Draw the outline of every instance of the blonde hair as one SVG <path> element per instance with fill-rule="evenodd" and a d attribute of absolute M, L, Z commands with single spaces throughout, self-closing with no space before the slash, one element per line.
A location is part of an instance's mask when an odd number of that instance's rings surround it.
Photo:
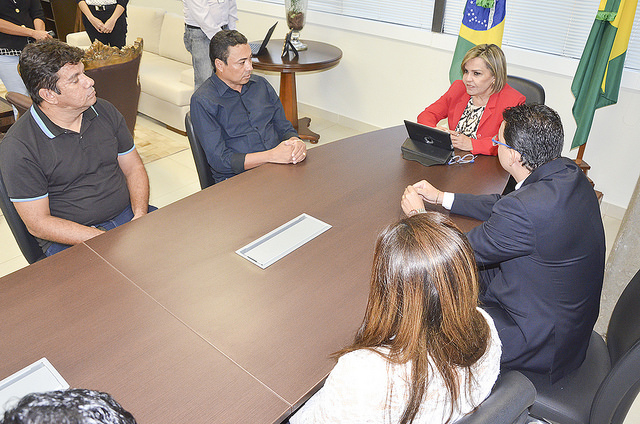
<path fill-rule="evenodd" d="M 480 44 L 470 49 L 465 55 L 461 64 L 461 69 L 463 76 L 465 71 L 465 66 L 468 61 L 475 58 L 479 58 L 483 59 L 487 67 L 495 79 L 493 87 L 493 93 L 501 91 L 505 86 L 507 79 L 507 68 L 505 56 L 501 48 L 494 44 Z"/>
<path fill-rule="evenodd" d="M 439 213 L 427 212 L 404 219 L 386 228 L 377 239 L 368 302 L 364 319 L 352 345 L 337 352 L 336 356 L 360 349 L 371 349 L 392 363 L 400 364 L 411 363 L 411 381 L 409 385 L 409 399 L 400 424 L 412 423 L 426 395 L 431 371 L 441 374 L 451 401 L 448 422 L 460 398 L 460 390 L 471 390 L 471 366 L 481 358 L 488 346 L 490 330 L 486 321 L 477 309 L 479 285 L 474 253 L 466 237 L 450 219 Z M 467 378 L 465 387 L 459 387 L 461 369 L 466 370 Z M 381 352 L 378 347 L 388 347 L 388 353 Z M 429 361 L 436 367 L 431 369 Z"/>

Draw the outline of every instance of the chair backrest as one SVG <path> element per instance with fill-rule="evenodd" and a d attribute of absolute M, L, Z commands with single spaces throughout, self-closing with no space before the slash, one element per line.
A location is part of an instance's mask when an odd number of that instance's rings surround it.
<path fill-rule="evenodd" d="M 488 423 L 497 424 L 522 424 L 526 422 L 528 414 L 528 409 L 534 402 L 536 395 L 536 391 L 532 383 L 523 375 L 519 372 L 515 371 L 507 371 L 500 375 L 494 386 L 490 395 L 478 407 L 476 411 L 471 414 L 464 417 L 456 422 L 456 424 L 484 424 Z"/>
<path fill-rule="evenodd" d="M 10 200 L 3 181 L 1 173 L 0 175 L 0 207 L 7 222 L 21 251 L 26 259 L 30 264 L 44 258 L 44 254 L 35 237 L 29 233 L 26 227 L 17 212 L 13 204 Z"/>
<path fill-rule="evenodd" d="M 545 92 L 543 87 L 539 83 L 520 77 L 509 75 L 507 77 L 507 82 L 510 86 L 518 91 L 526 97 L 525 103 L 528 104 L 534 103 L 543 104 L 545 103 Z"/>
<path fill-rule="evenodd" d="M 101 45 L 97 49 L 95 43 L 86 51 L 83 60 L 85 67 L 85 74 L 94 80 L 94 86 L 97 96 L 106 100 L 113 104 L 124 117 L 129 130 L 133 136 L 135 126 L 141 89 L 138 75 L 143 47 L 143 39 L 138 39 L 133 47 L 126 47 L 121 50 Z M 115 54 L 105 61 L 105 54 L 102 50 L 113 49 Z M 122 57 L 117 54 L 126 52 Z"/>
<path fill-rule="evenodd" d="M 18 112 L 18 118 L 22 116 L 31 106 L 32 102 L 31 98 L 23 94 L 15 92 L 7 92 L 5 97 L 8 102 L 15 107 Z"/>
<path fill-rule="evenodd" d="M 200 143 L 195 134 L 190 116 L 190 112 L 188 112 L 185 117 L 185 125 L 188 138 L 193 156 L 197 171 L 201 187 L 202 190 L 216 183 L 212 175 L 210 167 L 207 160 L 206 155 Z"/>
<path fill-rule="evenodd" d="M 607 331 L 607 344 L 612 366 L 611 370 L 600 386 L 592 404 L 590 419 L 590 423 L 623 423 L 628 411 L 640 390 L 640 312 L 640 269 L 628 284 L 615 305 Z"/>
<path fill-rule="evenodd" d="M 608 328 L 606 340 L 613 365 L 636 344 L 640 337 L 640 303 L 640 269 L 630 281 L 625 288 L 617 301 L 612 314 Z"/>

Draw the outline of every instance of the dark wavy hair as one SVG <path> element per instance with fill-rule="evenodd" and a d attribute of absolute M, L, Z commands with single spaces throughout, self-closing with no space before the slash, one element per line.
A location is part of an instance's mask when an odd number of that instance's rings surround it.
<path fill-rule="evenodd" d="M 471 368 L 482 356 L 489 346 L 490 327 L 477 308 L 479 287 L 477 269 L 473 250 L 464 234 L 448 217 L 435 212 L 426 212 L 409 217 L 387 227 L 377 239 L 368 302 L 364 319 L 353 344 L 334 354 L 338 356 L 360 349 L 369 349 L 379 354 L 391 363 L 400 364 L 411 363 L 411 380 L 409 386 L 409 398 L 400 423 L 412 423 L 427 393 L 432 372 L 442 375 L 451 402 L 447 423 L 458 406 L 462 389 L 470 392 L 473 379 Z M 459 387 L 461 369 L 467 371 L 467 379 L 463 387 Z M 388 353 L 379 350 L 380 346 L 389 349 Z M 430 357 L 434 367 L 429 366 Z"/>
<path fill-rule="evenodd" d="M 505 109 L 503 113 L 503 118 L 505 122 L 504 139 L 505 143 L 521 154 L 522 164 L 531 171 L 544 164 L 561 156 L 564 140 L 564 134 L 561 119 L 557 112 L 545 105 L 535 104 L 523 104 Z"/>
<path fill-rule="evenodd" d="M 1 424 L 93 424 L 97 423 L 110 424 L 136 424 L 135 418 L 107 393 L 85 389 L 69 389 L 56 391 L 29 394 L 23 397 L 15 407 L 5 411 Z"/>
<path fill-rule="evenodd" d="M 39 105 L 43 100 L 38 91 L 43 88 L 48 89 L 60 94 L 57 85 L 59 77 L 57 72 L 67 64 L 76 64 L 80 62 L 84 54 L 82 49 L 74 47 L 55 39 L 50 39 L 28 44 L 23 50 L 19 59 L 19 73 L 24 83 L 33 102 Z"/>
<path fill-rule="evenodd" d="M 214 73 L 216 72 L 215 59 L 219 59 L 226 64 L 229 54 L 229 47 L 231 47 L 242 44 L 247 44 L 248 42 L 247 38 L 242 34 L 235 30 L 221 30 L 212 37 L 209 47 L 209 55 L 213 67 Z"/>

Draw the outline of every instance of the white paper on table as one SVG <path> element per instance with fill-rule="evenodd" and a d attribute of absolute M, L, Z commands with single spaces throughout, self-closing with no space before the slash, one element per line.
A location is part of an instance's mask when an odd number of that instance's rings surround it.
<path fill-rule="evenodd" d="M 327 230 L 332 226 L 304 213 L 236 251 L 236 253 L 254 263 L 264 269 Z"/>
<path fill-rule="evenodd" d="M 66 389 L 70 386 L 45 357 L 6 378 L 0 382 L 0 416 L 8 409 L 12 408 L 21 398 L 27 394 L 35 392 L 42 392 Z"/>

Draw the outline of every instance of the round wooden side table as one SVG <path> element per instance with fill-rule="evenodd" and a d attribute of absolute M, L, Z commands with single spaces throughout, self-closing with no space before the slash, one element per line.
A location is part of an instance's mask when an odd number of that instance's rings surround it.
<path fill-rule="evenodd" d="M 280 72 L 280 98 L 287 118 L 298 132 L 301 138 L 317 143 L 320 135 L 309 130 L 310 117 L 298 118 L 295 72 L 304 72 L 325 70 L 337 65 L 342 57 L 342 51 L 334 46 L 326 43 L 304 40 L 309 49 L 300 52 L 298 57 L 290 52 L 282 58 L 283 38 L 269 41 L 267 48 L 268 52 L 252 58 L 253 68 L 260 70 Z"/>

